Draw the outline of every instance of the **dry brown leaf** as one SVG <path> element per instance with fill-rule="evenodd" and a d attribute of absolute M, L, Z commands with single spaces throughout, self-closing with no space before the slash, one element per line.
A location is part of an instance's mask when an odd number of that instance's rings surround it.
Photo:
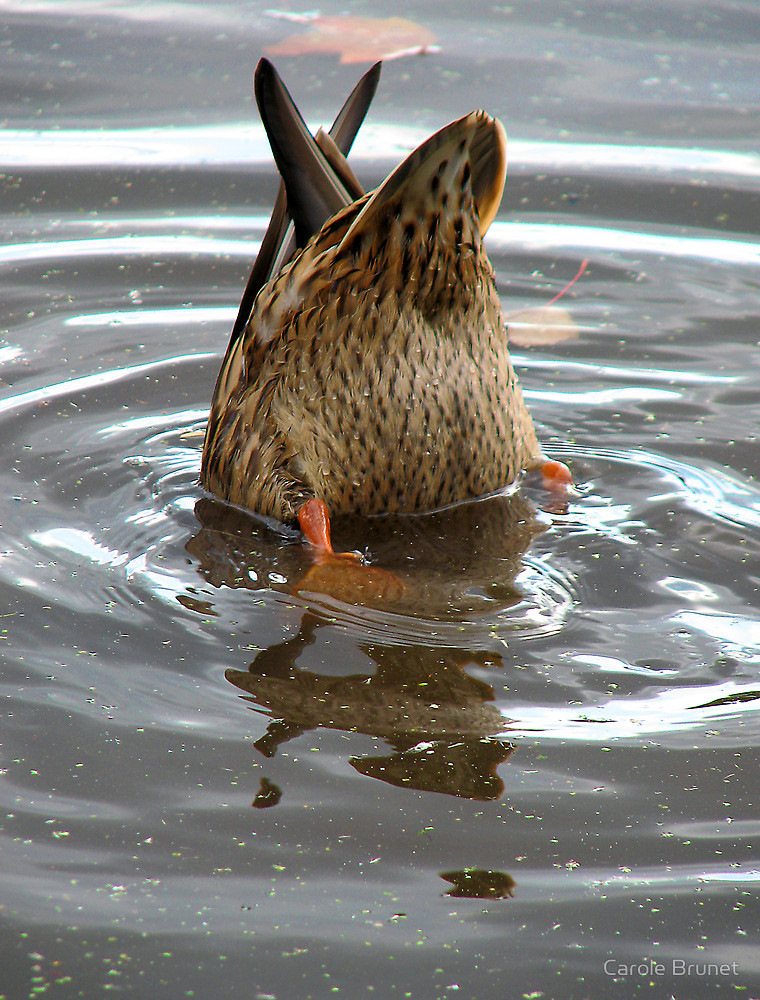
<path fill-rule="evenodd" d="M 294 35 L 265 50 L 268 55 L 293 56 L 323 52 L 340 54 L 340 60 L 343 64 L 392 59 L 406 55 L 422 53 L 434 45 L 435 37 L 431 31 L 413 21 L 399 17 L 383 18 L 368 18 L 348 16 L 310 18 L 308 30 L 301 34 Z"/>
<path fill-rule="evenodd" d="M 544 306 L 519 311 L 506 317 L 509 341 L 516 346 L 529 346 L 550 345 L 578 337 L 579 331 L 569 312 L 562 308 L 551 306 Z"/>

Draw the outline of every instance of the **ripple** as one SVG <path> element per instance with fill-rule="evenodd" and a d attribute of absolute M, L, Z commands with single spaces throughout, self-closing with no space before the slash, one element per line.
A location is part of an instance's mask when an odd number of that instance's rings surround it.
<path fill-rule="evenodd" d="M 570 581 L 551 569 L 544 561 L 527 559 L 517 581 L 522 593 L 522 599 L 512 607 L 492 613 L 466 614 L 448 605 L 448 620 L 442 620 L 440 614 L 426 615 L 425 603 L 420 601 L 415 615 L 348 604 L 323 595 L 287 596 L 288 607 L 296 606 L 315 613 L 359 641 L 393 646 L 428 645 L 434 633 L 436 646 L 444 648 L 490 648 L 496 645 L 510 646 L 515 641 L 550 636 L 561 630 L 574 603 L 573 591 Z"/>
<path fill-rule="evenodd" d="M 500 709 L 510 721 L 510 735 L 540 735 L 545 740 L 571 740 L 586 743 L 603 743 L 613 740 L 631 740 L 638 742 L 645 736 L 658 735 L 666 739 L 668 735 L 710 729 L 707 739 L 719 744 L 722 727 L 727 727 L 726 738 L 729 742 L 735 740 L 733 723 L 745 717 L 755 718 L 758 708 L 756 702 L 760 697 L 757 690 L 730 684 L 708 684 L 649 691 L 645 697 L 617 697 L 579 705 L 555 706 L 500 703 Z M 749 691 L 753 699 L 742 700 L 741 695 Z M 578 656 L 575 661 L 583 663 L 583 657 Z"/>
<path fill-rule="evenodd" d="M 489 249 L 514 252 L 517 247 L 522 251 L 541 252 L 551 251 L 556 256 L 566 257 L 570 254 L 589 253 L 593 259 L 602 258 L 604 254 L 613 254 L 615 261 L 626 257 L 639 258 L 643 256 L 666 257 L 670 260 L 689 259 L 752 267 L 760 265 L 760 246 L 755 239 L 735 237 L 728 239 L 694 233 L 651 231 L 632 229 L 552 223 L 509 222 L 497 220 L 489 227 L 488 238 Z"/>
<path fill-rule="evenodd" d="M 37 531 L 30 533 L 30 539 L 42 547 L 54 551 L 62 551 L 80 557 L 100 566 L 118 567 L 125 565 L 128 559 L 128 555 L 113 549 L 95 540 L 91 532 L 73 528 L 61 527 L 42 531 Z"/>
<path fill-rule="evenodd" d="M 211 322 L 220 326 L 231 325 L 237 314 L 237 308 L 219 307 L 184 307 L 180 308 L 113 310 L 109 312 L 72 316 L 64 321 L 64 326 L 76 328 L 94 328 L 120 326 L 134 328 L 159 325 L 184 326 L 195 326 L 201 323 Z M 205 357 L 196 353 L 193 357 Z M 247 244 L 249 255 L 251 244 Z M 215 357 L 215 353 L 204 356 Z"/>
<path fill-rule="evenodd" d="M 523 368 L 544 372 L 560 372 L 582 381 L 591 381 L 600 379 L 613 382 L 625 382 L 629 387 L 632 382 L 646 382 L 691 385 L 733 385 L 745 380 L 746 376 L 699 372 L 691 372 L 674 369 L 653 368 L 640 365 L 614 365 L 595 362 L 580 362 L 564 358 L 560 361 L 534 357 L 510 351 L 512 358 Z M 538 399 L 546 398 L 546 394 L 538 390 L 525 390 Z"/>
<path fill-rule="evenodd" d="M 625 450 L 602 448 L 579 448 L 574 450 L 575 457 L 586 459 L 600 459 L 658 472 L 672 488 L 669 492 L 650 497 L 651 501 L 661 501 L 670 498 L 678 499 L 706 518 L 750 528 L 760 527 L 760 493 L 751 482 L 744 481 L 723 469 L 697 466 L 638 448 Z"/>
<path fill-rule="evenodd" d="M 0 263 L 17 264 L 41 260 L 54 262 L 75 261 L 85 258 L 112 258 L 120 259 L 132 256 L 176 258 L 180 256 L 215 255 L 229 254 L 249 258 L 255 250 L 250 241 L 226 239 L 211 236 L 138 234 L 118 237 L 93 237 L 89 239 L 67 239 L 47 240 L 31 243 L 17 243 L 0 247 Z"/>
<path fill-rule="evenodd" d="M 703 633 L 716 640 L 726 654 L 738 657 L 748 662 L 760 663 L 760 620 L 746 616 L 690 611 L 683 610 L 673 616 L 674 626 L 683 625 Z M 713 697 L 723 697 L 721 694 Z"/>
<path fill-rule="evenodd" d="M 165 331 L 180 330 L 183 342 L 205 323 L 220 330 L 216 349 L 176 351 L 159 342 L 154 360 L 128 364 L 120 346 L 105 366 L 69 377 L 15 393 L 0 401 L 0 415 L 11 422 L 34 410 L 40 444 L 54 428 L 61 435 L 57 470 L 63 492 L 76 496 L 76 483 L 87 482 L 86 504 L 35 514 L 27 528 L 30 551 L 7 561 L 1 572 L 64 606 L 75 607 L 82 598 L 68 577 L 77 571 L 91 609 L 113 603 L 126 618 L 132 604 L 159 606 L 197 636 L 244 620 L 262 643 L 277 622 L 315 616 L 355 644 L 499 651 L 508 659 L 566 634 L 583 652 L 554 664 L 543 689 L 540 665 L 529 663 L 526 682 L 503 680 L 534 702 L 499 700 L 506 717 L 517 715 L 516 732 L 539 732 L 587 741 L 684 730 L 754 710 L 750 700 L 704 708 L 724 690 L 705 666 L 707 682 L 686 690 L 677 663 L 680 649 L 671 632 L 703 633 L 746 662 L 756 654 L 739 614 L 706 615 L 700 604 L 716 597 L 700 574 L 663 572 L 663 564 L 673 565 L 677 539 L 668 538 L 659 552 L 648 548 L 653 512 L 658 504 L 709 522 L 752 528 L 760 526 L 760 496 L 750 483 L 706 464 L 702 469 L 634 445 L 609 448 L 604 442 L 553 445 L 552 452 L 590 475 L 564 509 L 547 512 L 548 532 L 502 552 L 503 525 L 453 522 L 430 532 L 422 525 L 391 541 L 387 525 L 355 531 L 347 546 L 365 548 L 371 562 L 407 574 L 411 595 L 406 607 L 366 607 L 294 589 L 309 569 L 309 555 L 294 536 L 259 518 L 245 516 L 234 537 L 198 521 L 200 443 L 207 412 L 206 381 L 193 381 L 204 365 L 214 370 L 236 308 L 223 305 L 143 304 L 143 292 L 133 288 L 126 304 L 84 309 L 67 306 L 56 319 L 62 331 L 95 343 L 97 331 Z M 255 211 L 217 219 L 207 213 L 84 220 L 71 217 L 40 231 L 45 238 L 0 249 L 5 263 L 107 261 L 226 257 L 249 260 L 266 217 Z M 669 227 L 495 221 L 488 242 L 502 273 L 506 254 L 547 253 L 568 263 L 585 254 L 606 267 L 604 281 L 643 276 L 642 255 L 665 260 L 670 271 L 706 260 L 757 268 L 760 252 L 755 242 Z M 654 357 L 553 358 L 537 353 L 514 353 L 515 363 L 533 379 L 525 393 L 539 416 L 557 403 L 567 412 L 668 407 L 714 386 L 729 392 L 750 379 L 746 371 L 682 371 Z M 602 160 L 622 171 L 685 167 L 689 159 L 657 151 L 605 150 Z M 183 141 L 208 142 L 208 133 L 184 136 L 160 130 L 161 136 L 120 136 L 136 143 L 137 156 L 191 156 Z M 639 692 L 594 701 L 594 683 L 611 674 L 661 685 L 654 712 Z M 639 615 L 625 621 L 610 596 L 599 598 L 620 565 L 629 569 L 627 601 L 640 601 Z M 60 430 L 47 406 L 70 401 L 89 411 L 72 437 Z M 551 153 L 557 164 L 574 162 L 578 150 L 541 147 L 517 149 L 517 164 Z M 642 664 L 630 651 L 638 634 L 645 649 L 661 643 L 663 664 Z M 165 397 L 169 380 L 191 384 L 179 403 Z M 755 176 L 755 157 L 732 164 L 748 182 Z M 143 406 L 133 411 L 130 399 L 150 379 Z M 583 327 L 593 352 L 600 323 Z M 60 136 L 50 143 L 66 155 L 76 155 Z M 582 707 L 551 704 L 574 693 Z M 655 597 L 641 594 L 653 581 L 663 581 Z M 457 573 L 462 551 L 470 555 L 469 568 Z M 717 162 L 706 155 L 699 168 L 709 173 Z M 594 637 L 585 645 L 576 638 L 581 628 Z M 9 346 L 8 361 L 19 357 L 22 349 Z M 748 691 L 737 677 L 733 691 Z M 110 156 L 107 142 L 95 155 Z M 546 499 L 528 491 L 538 506 Z"/>
<path fill-rule="evenodd" d="M 200 361 L 216 358 L 216 352 L 202 354 L 178 355 L 120 368 L 110 369 L 46 385 L 37 389 L 6 397 L 0 400 L 0 414 L 7 413 L 16 415 L 24 408 L 59 399 L 87 393 L 93 390 L 130 381 L 140 376 L 167 368 L 174 368 L 184 364 L 197 365 Z"/>
<path fill-rule="evenodd" d="M 201 494 L 197 486 L 205 405 L 124 417 L 103 409 L 77 448 L 105 472 L 115 463 L 130 471 L 114 495 L 112 478 L 90 495 L 89 506 L 120 510 L 106 531 L 77 523 L 73 510 L 71 521 L 34 528 L 28 536 L 37 553 L 46 553 L 59 564 L 59 580 L 68 560 L 73 567 L 87 561 L 97 580 L 98 567 L 111 575 L 117 570 L 136 596 L 148 594 L 175 610 L 178 600 L 191 617 L 196 604 L 205 619 L 211 606 L 234 619 L 250 599 L 251 589 L 265 600 L 258 615 L 281 606 L 315 613 L 358 641 L 417 645 L 427 643 L 432 633 L 440 646 L 481 648 L 510 647 L 515 641 L 532 641 L 558 634 L 573 619 L 578 602 L 594 583 L 587 566 L 582 588 L 578 588 L 577 573 L 557 562 L 554 539 L 524 553 L 509 601 L 494 600 L 481 590 L 495 566 L 482 577 L 442 578 L 442 590 L 428 569 L 417 580 L 413 612 L 352 606 L 321 595 L 294 595 L 289 590 L 309 566 L 306 552 L 252 517 L 250 527 L 267 538 L 263 563 L 248 566 L 246 591 L 237 597 L 224 588 L 206 592 L 206 597 L 197 605 L 200 579 L 187 567 L 185 547 L 197 526 L 193 508 Z M 633 469 L 645 469 L 664 477 L 667 487 L 653 493 L 658 501 L 668 496 L 706 517 L 755 528 L 760 522 L 760 497 L 748 485 L 725 473 L 705 470 L 645 450 L 596 447 L 557 448 L 556 455 L 575 464 L 619 465 L 629 478 Z M 126 384 L 152 373 L 173 371 L 217 358 L 214 352 L 176 354 L 145 363 L 110 369 L 11 396 L 0 402 L 0 413 L 17 416 L 24 408 L 49 401 L 86 396 L 108 386 Z M 615 549 L 637 547 L 645 519 L 632 516 L 632 505 L 615 503 L 587 492 L 562 515 L 549 516 L 556 539 L 584 534 L 606 539 Z M 75 454 L 59 462 L 61 481 L 74 481 L 82 475 L 80 458 Z M 700 580 L 693 580 L 689 590 L 668 588 L 678 598 L 703 599 Z M 626 379 L 627 368 L 607 366 L 606 378 Z M 667 619 L 672 623 L 690 623 L 687 610 Z M 452 544 L 453 556 L 461 543 L 454 535 L 448 542 L 435 541 L 437 546 Z M 381 544 L 372 559 L 384 566 L 385 552 Z M 402 559 L 413 557 L 416 542 L 412 539 Z M 665 380 L 667 373 L 653 368 L 653 378 Z M 463 603 L 459 611 L 451 600 L 455 592 Z M 93 590 L 105 592 L 106 578 Z M 38 578 L 35 585 L 43 590 L 49 585 Z M 653 497 L 645 482 L 646 504 Z M 119 599 L 128 602 L 128 590 Z M 34 579 L 28 568 L 24 578 Z M 12 572 L 21 570 L 16 560 Z"/>
<path fill-rule="evenodd" d="M 271 164 L 271 151 L 262 125 L 254 121 L 232 122 L 211 125 L 108 129 L 62 129 L 58 130 L 5 129 L 3 163 L 9 167 L 140 167 L 197 166 L 206 168 L 243 164 Z M 509 172 L 527 169 L 565 173 L 572 170 L 585 175 L 638 179 L 644 174 L 652 175 L 666 185 L 675 181 L 718 180 L 723 184 L 727 178 L 755 186 L 760 176 L 760 155 L 727 150 L 633 144 L 563 143 L 512 138 L 508 143 Z M 368 122 L 362 128 L 351 151 L 351 159 L 385 163 L 398 160 L 430 136 L 429 128 Z M 314 130 L 325 123 L 314 122 Z"/>

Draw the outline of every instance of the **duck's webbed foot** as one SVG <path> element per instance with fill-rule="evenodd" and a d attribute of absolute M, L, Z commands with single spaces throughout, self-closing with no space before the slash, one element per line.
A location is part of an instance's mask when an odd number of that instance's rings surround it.
<path fill-rule="evenodd" d="M 561 462 L 553 460 L 545 460 L 537 466 L 542 476 L 542 482 L 545 489 L 551 492 L 562 492 L 573 485 L 572 476 L 571 472 L 568 466 Z"/>
<path fill-rule="evenodd" d="M 325 502 L 315 497 L 305 502 L 298 511 L 297 516 L 300 528 L 306 540 L 312 547 L 317 558 L 324 557 L 346 558 L 356 561 L 360 561 L 359 553 L 353 552 L 335 553 L 331 541 L 331 533 L 329 515 Z"/>

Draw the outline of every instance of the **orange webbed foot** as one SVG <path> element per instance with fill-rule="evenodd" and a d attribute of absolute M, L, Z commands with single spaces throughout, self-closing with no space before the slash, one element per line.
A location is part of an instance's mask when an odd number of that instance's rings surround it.
<path fill-rule="evenodd" d="M 356 561 L 360 560 L 360 556 L 355 552 L 335 553 L 331 541 L 331 533 L 328 509 L 323 501 L 313 497 L 302 505 L 297 514 L 299 525 L 307 541 L 315 551 L 317 557 L 347 558 Z"/>
<path fill-rule="evenodd" d="M 542 477 L 543 487 L 550 492 L 563 492 L 573 485 L 572 475 L 568 466 L 561 462 L 553 460 L 546 460 L 539 467 Z"/>

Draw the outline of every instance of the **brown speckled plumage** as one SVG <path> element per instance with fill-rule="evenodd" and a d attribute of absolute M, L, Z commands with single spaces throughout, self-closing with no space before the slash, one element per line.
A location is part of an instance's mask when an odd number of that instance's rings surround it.
<path fill-rule="evenodd" d="M 417 149 L 373 194 L 362 196 L 337 212 L 257 294 L 248 322 L 230 344 L 215 388 L 204 445 L 201 478 L 206 489 L 227 500 L 287 522 L 294 520 L 301 505 L 312 497 L 324 500 L 331 515 L 344 512 L 425 511 L 500 488 L 543 457 L 511 365 L 493 271 L 480 235 L 496 212 L 503 184 L 503 129 L 480 110 L 446 127 Z"/>

